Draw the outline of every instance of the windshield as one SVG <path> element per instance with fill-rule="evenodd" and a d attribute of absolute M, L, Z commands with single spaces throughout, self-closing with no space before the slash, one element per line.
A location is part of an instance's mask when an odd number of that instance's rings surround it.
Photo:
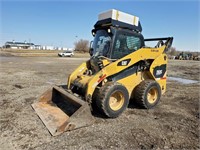
<path fill-rule="evenodd" d="M 110 46 L 111 37 L 107 32 L 106 30 L 98 30 L 96 33 L 93 44 L 92 49 L 93 47 L 93 56 L 103 56 L 107 57 L 108 55 L 109 50 Z"/>

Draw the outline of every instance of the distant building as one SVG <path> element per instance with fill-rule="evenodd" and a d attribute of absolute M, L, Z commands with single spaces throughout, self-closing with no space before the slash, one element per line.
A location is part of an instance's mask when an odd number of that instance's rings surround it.
<path fill-rule="evenodd" d="M 67 51 L 68 49 L 69 48 L 63 47 L 62 46 L 62 50 Z"/>
<path fill-rule="evenodd" d="M 41 50 L 42 48 L 42 46 L 40 45 L 35 45 L 31 47 L 32 49 Z"/>
<path fill-rule="evenodd" d="M 56 49 L 52 46 L 42 46 L 42 50 L 54 50 Z"/>
<path fill-rule="evenodd" d="M 56 50 L 62 50 L 62 47 L 57 47 Z"/>
<path fill-rule="evenodd" d="M 68 51 L 74 51 L 76 49 L 72 48 L 68 48 Z"/>
<path fill-rule="evenodd" d="M 28 49 L 33 46 L 35 45 L 33 43 L 21 42 L 17 42 L 13 41 L 11 42 L 6 42 L 4 46 L 5 48 L 18 49 Z"/>
<path fill-rule="evenodd" d="M 27 49 L 37 50 L 41 50 L 42 48 L 42 46 L 40 45 L 33 45 L 31 46 Z"/>
<path fill-rule="evenodd" d="M 15 42 L 14 40 L 11 42 L 6 42 L 4 46 L 2 47 L 4 48 L 19 49 L 25 49 L 40 50 L 60 50 L 67 51 L 71 51 L 75 50 L 73 48 L 61 47 L 48 46 L 42 45 L 37 45 L 33 43 L 21 42 Z"/>

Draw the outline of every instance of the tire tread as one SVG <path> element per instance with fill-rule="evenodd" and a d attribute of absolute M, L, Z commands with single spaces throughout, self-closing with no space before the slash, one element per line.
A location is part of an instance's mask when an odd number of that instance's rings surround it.
<path fill-rule="evenodd" d="M 106 100 L 106 98 L 105 98 L 110 89 L 115 86 L 119 85 L 123 86 L 122 84 L 115 82 L 110 82 L 106 83 L 103 87 L 101 87 L 97 95 L 97 98 L 96 103 L 101 113 L 102 113 L 108 117 L 110 118 L 114 118 L 108 113 L 106 106 L 104 105 Z"/>
<path fill-rule="evenodd" d="M 136 87 L 134 95 L 135 101 L 135 102 L 141 106 L 142 108 L 149 109 L 149 107 L 146 103 L 145 98 L 146 89 L 148 88 L 151 83 L 155 83 L 157 81 L 149 79 L 147 80 L 142 81 L 137 87 Z"/>

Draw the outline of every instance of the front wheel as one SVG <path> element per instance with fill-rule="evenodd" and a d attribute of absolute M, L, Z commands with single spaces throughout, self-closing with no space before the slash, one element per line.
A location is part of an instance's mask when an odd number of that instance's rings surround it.
<path fill-rule="evenodd" d="M 116 82 L 108 82 L 100 88 L 98 95 L 96 98 L 96 102 L 97 106 L 101 112 L 105 115 L 110 118 L 114 118 L 119 116 L 127 107 L 129 102 L 129 95 L 127 89 L 122 85 Z"/>

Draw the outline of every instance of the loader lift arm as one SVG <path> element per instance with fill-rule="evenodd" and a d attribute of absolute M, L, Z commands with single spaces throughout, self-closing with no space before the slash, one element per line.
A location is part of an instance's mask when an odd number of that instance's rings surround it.
<path fill-rule="evenodd" d="M 152 41 L 158 41 L 157 45 L 154 47 L 158 47 L 161 43 L 161 45 L 165 45 L 166 46 L 164 52 L 162 53 L 165 53 L 169 50 L 171 46 L 173 41 L 173 37 L 167 37 L 163 38 L 154 38 L 144 39 L 145 42 Z M 163 42 L 164 41 L 166 42 Z"/>

